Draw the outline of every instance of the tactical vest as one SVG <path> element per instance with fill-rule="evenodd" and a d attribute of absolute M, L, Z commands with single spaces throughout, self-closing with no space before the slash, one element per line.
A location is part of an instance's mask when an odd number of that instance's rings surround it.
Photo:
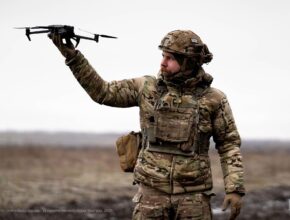
<path fill-rule="evenodd" d="M 191 156 L 199 150 L 200 140 L 198 128 L 199 118 L 199 99 L 204 91 L 204 88 L 198 87 L 192 92 L 182 92 L 178 89 L 171 87 L 167 89 L 157 87 L 158 93 L 158 97 L 155 103 L 153 116 L 150 119 L 149 126 L 145 131 L 147 138 L 146 145 L 145 147 L 150 151 L 167 153 L 180 155 Z"/>

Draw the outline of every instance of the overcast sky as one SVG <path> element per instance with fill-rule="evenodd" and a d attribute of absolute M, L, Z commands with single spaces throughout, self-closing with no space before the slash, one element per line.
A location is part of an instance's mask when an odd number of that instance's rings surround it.
<path fill-rule="evenodd" d="M 63 58 L 45 34 L 31 36 L 32 42 L 28 41 L 23 30 L 17 30 L 12 27 L 58 24 L 67 24 L 96 33 L 117 36 L 118 39 L 101 39 L 99 44 L 89 41 L 81 41 L 78 47 L 102 77 L 108 81 L 158 73 L 162 53 L 157 48 L 164 34 L 176 29 L 190 29 L 199 35 L 214 55 L 214 60 L 203 68 L 214 77 L 212 86 L 218 88 L 226 93 L 230 102 L 242 138 L 267 138 L 290 139 L 289 127 L 290 123 L 289 85 L 290 63 L 289 57 L 290 45 L 290 1 L 284 0 L 223 0 L 215 1 L 204 0 L 200 1 L 188 0 L 148 0 L 144 1 L 132 0 L 88 0 L 84 1 L 74 0 L 27 0 L 23 1 L 9 0 L 2 0 L 0 4 L 0 23 L 1 45 L 0 62 L 1 66 L 0 93 L 0 131 L 14 130 L 27 131 L 33 130 L 99 132 L 120 132 L 140 129 L 138 108 L 121 109 L 102 106 L 93 102 L 73 77 Z"/>

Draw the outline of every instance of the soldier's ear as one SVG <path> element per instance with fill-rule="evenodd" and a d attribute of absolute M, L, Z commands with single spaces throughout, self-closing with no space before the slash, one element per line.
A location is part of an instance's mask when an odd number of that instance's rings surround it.
<path fill-rule="evenodd" d="M 180 54 L 174 53 L 171 55 L 173 55 L 175 59 L 178 63 L 180 66 L 181 67 L 182 66 L 184 62 L 185 56 L 184 56 Z"/>

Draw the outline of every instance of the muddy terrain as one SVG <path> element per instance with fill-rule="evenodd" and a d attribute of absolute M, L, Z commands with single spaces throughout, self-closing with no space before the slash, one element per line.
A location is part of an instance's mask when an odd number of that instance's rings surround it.
<path fill-rule="evenodd" d="M 54 219 L 73 220 L 106 219 L 130 219 L 133 207 L 131 199 L 138 187 L 132 184 L 132 174 L 122 173 L 119 167 L 117 155 L 114 148 L 89 148 L 25 147 L 0 147 L 0 219 L 10 220 L 14 219 L 25 220 L 50 220 Z M 243 152 L 247 193 L 244 199 L 244 207 L 238 219 L 272 219 L 290 219 L 290 159 L 290 151 L 286 148 L 281 149 L 273 147 L 266 150 L 246 148 Z M 212 161 L 214 181 L 214 188 L 216 195 L 212 200 L 212 206 L 214 214 L 214 219 L 225 219 L 229 213 L 220 210 L 224 194 L 219 161 L 216 151 L 212 150 L 210 154 Z"/>

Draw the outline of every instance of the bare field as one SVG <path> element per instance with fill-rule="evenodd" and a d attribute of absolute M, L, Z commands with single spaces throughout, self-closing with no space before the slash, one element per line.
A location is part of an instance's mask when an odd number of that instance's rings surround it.
<path fill-rule="evenodd" d="M 132 208 L 131 198 L 137 190 L 137 186 L 132 186 L 132 174 L 123 173 L 119 167 L 118 158 L 114 148 L 69 148 L 5 147 L 1 147 L 0 155 L 0 219 L 130 219 Z M 246 186 L 248 193 L 244 200 L 245 207 L 252 208 L 251 212 L 244 209 L 239 219 L 253 219 L 254 214 L 256 219 L 290 219 L 290 212 L 287 198 L 290 199 L 290 151 L 286 149 L 272 149 L 265 151 L 243 150 Z M 213 200 L 213 207 L 221 206 L 223 194 L 223 182 L 218 155 L 215 150 L 210 152 L 214 181 L 214 188 L 218 195 Z M 262 214 L 276 212 L 285 214 L 266 217 Z M 254 204 L 266 202 L 269 207 L 259 207 Z M 224 216 L 217 213 L 214 218 L 223 220 Z M 272 200 L 271 205 L 267 200 Z M 247 200 L 253 204 L 247 204 Z M 263 212 L 259 217 L 259 211 Z M 281 204 L 277 205 L 278 200 Z"/>
<path fill-rule="evenodd" d="M 116 194 L 123 194 L 124 191 L 120 192 L 119 188 L 130 188 L 133 177 L 129 174 L 123 174 L 118 166 L 118 160 L 114 148 L 106 149 L 95 149 L 89 148 L 85 149 L 77 148 L 16 148 L 1 148 L 0 153 L 1 157 L 0 162 L 0 170 L 1 174 L 0 181 L 1 196 L 0 199 L 2 208 L 20 207 L 39 202 L 56 202 L 65 203 L 72 200 L 82 200 L 102 198 Z"/>

